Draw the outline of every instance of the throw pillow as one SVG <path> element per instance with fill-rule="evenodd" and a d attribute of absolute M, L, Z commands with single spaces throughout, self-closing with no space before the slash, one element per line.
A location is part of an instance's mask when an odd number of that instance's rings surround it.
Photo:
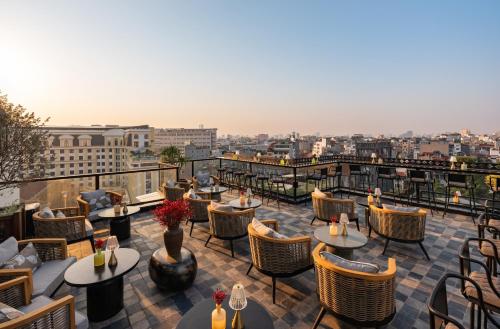
<path fill-rule="evenodd" d="M 313 190 L 315 191 L 313 192 L 315 196 L 320 197 L 327 197 L 327 195 L 318 188 L 317 187 Z"/>
<path fill-rule="evenodd" d="M 57 211 L 56 216 L 54 217 L 59 218 L 66 218 L 65 214 L 61 211 Z"/>
<path fill-rule="evenodd" d="M 322 251 L 320 254 L 322 258 L 340 267 L 351 270 L 360 272 L 369 273 L 378 273 L 380 269 L 378 265 L 374 264 L 354 261 L 348 260 L 336 255 L 326 251 Z"/>
<path fill-rule="evenodd" d="M 108 208 L 112 207 L 112 203 L 110 198 L 106 193 L 106 195 L 99 197 L 99 198 L 96 203 L 96 209 L 99 209 Z"/>
<path fill-rule="evenodd" d="M 170 188 L 174 188 L 175 186 L 175 182 L 173 180 L 169 179 L 167 182 L 167 187 Z"/>
<path fill-rule="evenodd" d="M 210 174 L 207 172 L 198 172 L 195 176 L 198 182 L 198 186 L 201 187 L 206 187 L 210 186 Z"/>
<path fill-rule="evenodd" d="M 407 213 L 419 213 L 417 212 L 421 209 L 420 208 L 416 207 L 400 207 L 392 205 L 386 204 L 382 204 L 383 209 Z"/>
<path fill-rule="evenodd" d="M 17 240 L 13 237 L 10 237 L 4 241 L 0 244 L 0 268 L 3 264 L 3 263 L 9 260 L 13 257 L 18 254 L 19 250 L 18 249 L 18 244 Z"/>
<path fill-rule="evenodd" d="M 194 199 L 200 199 L 201 197 L 196 194 L 192 188 L 187 192 L 189 198 Z"/>
<path fill-rule="evenodd" d="M 102 208 L 102 197 L 107 195 L 106 194 L 105 190 L 101 189 L 98 190 L 89 192 L 82 192 L 80 193 L 83 200 L 84 200 L 89 203 L 90 209 L 90 211 L 93 211 Z M 99 201 L 99 206 L 98 204 Z"/>
<path fill-rule="evenodd" d="M 210 204 L 213 210 L 225 212 L 233 212 L 233 207 L 232 207 L 229 205 L 218 203 L 213 201 L 212 200 Z"/>
<path fill-rule="evenodd" d="M 45 207 L 39 212 L 39 216 L 42 218 L 55 218 L 54 214 L 50 208 L 49 207 Z"/>
<path fill-rule="evenodd" d="M 277 232 L 271 228 L 265 225 L 255 218 L 253 218 L 252 222 L 252 226 L 256 231 L 259 235 L 271 237 L 279 239 L 284 239 L 288 238 L 288 237 L 284 235 Z"/>
<path fill-rule="evenodd" d="M 34 273 L 38 267 L 42 264 L 42 262 L 32 242 L 30 242 L 21 252 L 9 260 L 3 263 L 3 268 L 7 269 L 28 268 L 32 269 Z"/>
<path fill-rule="evenodd" d="M 1 302 L 0 303 L 0 323 L 2 323 L 15 319 L 24 315 L 24 313 Z"/>

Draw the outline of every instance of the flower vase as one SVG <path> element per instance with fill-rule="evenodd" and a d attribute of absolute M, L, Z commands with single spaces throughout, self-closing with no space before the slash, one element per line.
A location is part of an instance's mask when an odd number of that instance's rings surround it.
<path fill-rule="evenodd" d="M 95 254 L 94 255 L 94 267 L 97 268 L 104 266 L 105 262 L 105 255 L 102 251 L 101 249 L 97 249 Z"/>
<path fill-rule="evenodd" d="M 179 228 L 178 223 L 177 225 L 168 227 L 165 229 L 163 235 L 165 247 L 169 256 L 177 260 L 179 259 L 181 251 L 183 239 L 183 230 Z"/>
<path fill-rule="evenodd" d="M 216 308 L 213 310 L 212 315 L 212 329 L 226 329 L 226 312 L 221 306 L 221 304 L 216 304 Z"/>
<path fill-rule="evenodd" d="M 347 236 L 348 234 L 347 229 L 347 225 L 348 224 L 344 223 L 342 225 L 342 233 L 340 233 L 344 236 Z"/>

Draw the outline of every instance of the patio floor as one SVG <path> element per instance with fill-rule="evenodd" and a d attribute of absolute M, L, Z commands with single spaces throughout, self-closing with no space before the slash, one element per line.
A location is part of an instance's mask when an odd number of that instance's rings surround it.
<path fill-rule="evenodd" d="M 320 308 L 315 291 L 315 280 L 313 270 L 292 278 L 278 279 L 275 306 L 272 303 L 271 278 L 252 270 L 249 277 L 245 275 L 251 261 L 247 238 L 235 241 L 235 258 L 231 258 L 228 243 L 213 238 L 207 248 L 203 246 L 207 238 L 206 227 L 195 225 L 193 237 L 189 237 L 189 228 L 185 226 L 184 246 L 195 253 L 198 263 L 198 272 L 194 285 L 182 293 L 170 294 L 158 290 L 148 273 L 148 262 L 153 251 L 163 245 L 162 229 L 152 218 L 151 212 L 146 212 L 132 218 L 132 238 L 120 245 L 137 249 L 141 254 L 141 259 L 137 267 L 125 277 L 124 298 L 125 308 L 112 318 L 100 323 L 92 323 L 91 328 L 174 328 L 184 313 L 200 300 L 211 297 L 212 292 L 218 287 L 228 291 L 237 280 L 243 284 L 249 297 L 260 302 L 271 314 L 276 328 L 310 328 Z M 435 284 L 445 271 L 459 272 L 458 251 L 465 237 L 477 237 L 477 231 L 469 217 L 449 214 L 443 219 L 440 213 L 428 218 L 424 244 L 431 258 L 428 262 L 417 244 L 390 243 L 385 256 L 381 255 L 385 241 L 373 233 L 367 245 L 355 251 L 355 259 L 375 263 L 386 269 L 388 257 L 395 257 L 397 262 L 396 316 L 386 328 L 429 328 L 426 302 Z M 279 221 L 281 232 L 289 236 L 298 235 L 312 235 L 315 228 L 325 224 L 319 221 L 309 225 L 313 215 L 311 206 L 281 204 L 281 210 L 273 202 L 257 209 L 256 218 L 273 218 Z M 76 309 L 86 313 L 86 290 L 64 285 L 57 292 L 56 297 L 71 294 L 76 297 Z M 468 319 L 467 306 L 457 289 L 451 301 L 450 314 L 456 318 L 462 318 L 466 324 Z M 326 315 L 319 328 L 352 328 L 344 323 L 340 323 L 330 315 Z M 70 247 L 71 254 L 81 257 L 91 253 L 90 246 L 86 244 L 77 244 Z M 357 207 L 360 218 L 361 231 L 367 235 L 367 230 L 364 226 L 364 207 Z M 106 222 L 100 222 L 95 224 L 101 235 L 106 235 Z M 225 193 L 224 199 L 229 200 L 237 196 Z"/>

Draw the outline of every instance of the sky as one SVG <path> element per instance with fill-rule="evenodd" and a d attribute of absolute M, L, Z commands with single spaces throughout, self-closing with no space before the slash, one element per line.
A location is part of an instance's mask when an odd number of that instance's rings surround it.
<path fill-rule="evenodd" d="M 470 0 L 284 1 L 209 1 L 130 1 L 122 0 L 52 1 L 0 0 L 0 92 L 44 118 L 50 117 L 50 125 L 118 124 L 125 125 L 148 124 L 154 127 L 217 127 L 220 134 L 286 133 L 291 132 L 331 134 L 398 134 L 408 130 L 418 133 L 433 133 L 470 128 L 473 132 L 488 133 L 497 131 L 500 114 L 500 0 Z"/>

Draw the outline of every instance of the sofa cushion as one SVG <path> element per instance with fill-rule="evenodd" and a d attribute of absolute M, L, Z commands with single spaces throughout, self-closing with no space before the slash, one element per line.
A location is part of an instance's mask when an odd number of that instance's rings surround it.
<path fill-rule="evenodd" d="M 63 260 L 55 260 L 44 262 L 42 266 L 33 274 L 33 290 L 32 295 L 35 296 L 43 295 L 50 296 L 53 294 L 64 280 L 64 274 L 67 268 L 72 264 L 76 262 L 76 257 L 69 257 Z"/>
<path fill-rule="evenodd" d="M 348 260 L 326 251 L 322 251 L 320 254 L 322 258 L 338 266 L 346 269 L 360 272 L 371 273 L 378 273 L 380 269 L 378 265 L 369 263 L 366 263 Z"/>
<path fill-rule="evenodd" d="M 18 309 L 26 314 L 35 311 L 53 302 L 54 300 L 46 296 L 42 295 L 32 299 L 32 301 L 29 305 L 23 306 Z M 85 329 L 89 328 L 89 324 L 88 319 L 84 315 L 77 311 L 75 311 L 75 323 L 77 329 Z"/>
<path fill-rule="evenodd" d="M 13 257 L 19 252 L 18 248 L 18 244 L 17 240 L 13 237 L 10 237 L 4 241 L 0 244 L 0 267 L 1 267 L 3 263 L 9 260 Z"/>
<path fill-rule="evenodd" d="M 55 216 L 51 209 L 49 207 L 45 207 L 39 212 L 39 216 L 42 218 L 55 218 Z"/>
<path fill-rule="evenodd" d="M 191 188 L 187 193 L 188 197 L 192 199 L 201 199 L 201 197 L 196 194 L 194 190 L 194 189 Z"/>
<path fill-rule="evenodd" d="M 94 232 L 93 227 L 91 223 L 88 219 L 85 219 L 85 228 L 87 236 L 89 236 L 93 235 Z"/>
<path fill-rule="evenodd" d="M 9 260 L 3 263 L 2 268 L 8 269 L 12 269 L 27 268 L 32 269 L 32 272 L 35 272 L 42 263 L 42 261 L 39 256 L 32 242 L 29 242 L 24 249 Z"/>
<path fill-rule="evenodd" d="M 0 323 L 3 323 L 17 318 L 24 315 L 25 313 L 8 305 L 1 302 L 0 303 Z"/>
<path fill-rule="evenodd" d="M 99 215 L 98 215 L 101 210 L 100 209 L 98 210 L 90 211 L 88 215 L 87 214 L 87 219 L 92 222 L 100 219 Z"/>
<path fill-rule="evenodd" d="M 402 207 L 386 204 L 382 204 L 383 209 L 407 213 L 418 213 L 420 209 L 419 207 Z"/>
<path fill-rule="evenodd" d="M 98 210 L 99 209 L 108 208 L 112 206 L 112 203 L 110 198 L 103 189 L 97 189 L 99 190 L 88 192 L 81 192 L 81 195 L 82 199 L 89 203 L 90 209 L 90 211 Z"/>
<path fill-rule="evenodd" d="M 175 182 L 172 180 L 170 178 L 167 182 L 167 184 L 166 184 L 168 188 L 174 188 L 175 186 Z"/>
<path fill-rule="evenodd" d="M 198 186 L 201 187 L 206 187 L 210 186 L 210 173 L 206 172 L 198 172 L 195 176 L 198 182 Z"/>
<path fill-rule="evenodd" d="M 66 218 L 65 214 L 61 211 L 57 211 L 56 215 L 54 216 L 57 218 Z"/>
<path fill-rule="evenodd" d="M 315 195 L 313 196 L 320 197 L 327 197 L 327 195 L 320 190 L 320 189 L 316 187 L 314 190 L 313 194 Z"/>
<path fill-rule="evenodd" d="M 271 228 L 265 225 L 255 218 L 253 218 L 252 222 L 252 226 L 259 235 L 275 238 L 280 239 L 287 239 L 288 237 L 284 235 L 277 232 Z"/>
<path fill-rule="evenodd" d="M 212 200 L 210 204 L 213 210 L 225 212 L 233 212 L 233 207 L 229 205 L 218 203 L 213 201 Z"/>

